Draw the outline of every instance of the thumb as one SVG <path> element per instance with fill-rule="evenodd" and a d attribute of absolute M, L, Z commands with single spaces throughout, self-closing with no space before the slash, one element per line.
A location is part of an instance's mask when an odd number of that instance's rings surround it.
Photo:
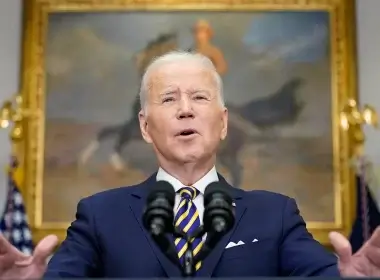
<path fill-rule="evenodd" d="M 337 255 L 338 255 L 340 265 L 346 265 L 350 263 L 352 254 L 352 249 L 350 244 L 348 240 L 341 234 L 337 232 L 331 232 L 329 235 L 330 242 L 333 246 Z"/>
<path fill-rule="evenodd" d="M 58 240 L 57 236 L 53 235 L 49 235 L 39 242 L 34 251 L 33 256 L 33 262 L 39 265 L 45 265 L 46 263 L 47 258 L 52 254 L 55 248 L 58 244 Z"/>

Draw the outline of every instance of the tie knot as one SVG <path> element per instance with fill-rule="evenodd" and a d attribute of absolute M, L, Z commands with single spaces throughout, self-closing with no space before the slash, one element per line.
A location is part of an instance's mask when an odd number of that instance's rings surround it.
<path fill-rule="evenodd" d="M 195 188 L 191 186 L 187 186 L 180 189 L 179 192 L 182 198 L 188 199 L 192 200 L 196 198 L 196 197 L 199 193 L 199 191 Z"/>

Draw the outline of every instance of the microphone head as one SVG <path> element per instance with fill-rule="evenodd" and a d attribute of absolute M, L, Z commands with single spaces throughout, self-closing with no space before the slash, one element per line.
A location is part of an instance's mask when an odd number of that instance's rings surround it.
<path fill-rule="evenodd" d="M 175 191 L 172 185 L 169 183 L 165 181 L 157 181 L 155 185 L 151 190 L 147 198 L 147 203 L 150 203 L 158 197 L 162 197 L 166 199 L 172 207 L 174 207 L 175 197 Z"/>
<path fill-rule="evenodd" d="M 153 232 L 158 235 L 163 233 L 172 232 L 173 230 L 174 211 L 173 211 L 175 199 L 175 193 L 174 189 L 171 184 L 165 181 L 158 181 L 154 187 L 151 190 L 147 197 L 145 209 L 142 217 L 144 226 L 148 231 Z"/>
<path fill-rule="evenodd" d="M 205 206 L 209 204 L 211 200 L 216 196 L 214 195 L 221 196 L 222 196 L 224 200 L 228 202 L 230 204 L 232 204 L 233 200 L 228 188 L 223 184 L 219 182 L 212 182 L 206 187 L 204 195 L 204 204 Z"/>
<path fill-rule="evenodd" d="M 226 232 L 230 230 L 233 226 L 235 221 L 234 214 L 234 210 L 232 204 L 233 201 L 228 188 L 222 183 L 218 182 L 214 182 L 209 185 L 206 188 L 204 196 L 204 211 L 203 222 L 205 231 L 207 232 L 211 231 L 215 233 L 221 234 Z"/>

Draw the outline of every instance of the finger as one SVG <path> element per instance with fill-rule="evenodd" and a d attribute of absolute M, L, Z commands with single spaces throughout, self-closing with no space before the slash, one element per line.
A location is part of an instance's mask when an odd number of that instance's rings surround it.
<path fill-rule="evenodd" d="M 9 251 L 10 249 L 11 251 L 13 247 L 10 243 L 5 237 L 3 234 L 0 234 L 0 254 L 3 254 Z"/>
<path fill-rule="evenodd" d="M 46 264 L 47 259 L 53 252 L 55 248 L 58 244 L 58 240 L 57 236 L 53 235 L 49 235 L 39 242 L 33 253 L 33 261 L 37 264 L 42 265 Z"/>
<path fill-rule="evenodd" d="M 4 255 L 0 256 L 0 276 L 2 272 L 6 270 L 13 265 L 14 260 L 13 259 L 6 256 L 7 255 Z"/>
<path fill-rule="evenodd" d="M 31 265 L 33 261 L 33 257 L 27 257 L 27 258 L 20 260 L 15 261 L 15 265 L 17 266 L 24 267 L 22 266 L 27 266 Z"/>
<path fill-rule="evenodd" d="M 351 245 L 347 239 L 341 234 L 337 232 L 332 232 L 329 234 L 329 238 L 330 242 L 333 246 L 337 255 L 338 255 L 340 264 L 344 265 L 350 263 L 352 254 L 352 250 Z"/>
<path fill-rule="evenodd" d="M 367 259 L 374 265 L 378 267 L 380 267 L 380 248 L 372 246 L 367 246 L 365 252 L 363 252 Z"/>
<path fill-rule="evenodd" d="M 13 263 L 16 260 L 24 260 L 29 256 L 27 256 L 20 251 L 15 247 L 6 239 L 4 235 L 0 234 L 0 256 L 6 256 L 6 259 L 11 260 L 12 260 Z"/>
<path fill-rule="evenodd" d="M 375 230 L 372 235 L 368 241 L 369 245 L 379 247 L 380 249 L 380 226 L 378 226 Z"/>

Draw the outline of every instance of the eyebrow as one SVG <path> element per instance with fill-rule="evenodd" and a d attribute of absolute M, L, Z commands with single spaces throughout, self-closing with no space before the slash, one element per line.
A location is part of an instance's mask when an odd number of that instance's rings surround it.
<path fill-rule="evenodd" d="M 162 97 L 168 96 L 171 95 L 176 94 L 176 91 L 174 90 L 170 90 L 163 93 L 160 93 L 159 96 Z"/>
<path fill-rule="evenodd" d="M 190 91 L 192 92 L 190 93 L 200 93 L 198 92 L 206 93 L 210 93 L 210 91 L 206 89 L 195 89 Z"/>
<path fill-rule="evenodd" d="M 210 90 L 204 89 L 195 89 L 197 90 L 193 90 L 188 93 L 191 94 L 198 94 L 200 93 L 206 95 L 208 97 L 212 97 L 212 92 L 208 91 Z"/>
<path fill-rule="evenodd" d="M 210 91 L 206 89 L 202 89 L 198 88 L 199 89 L 191 89 L 186 92 L 186 94 L 190 95 L 193 94 L 202 93 L 206 94 L 210 96 L 212 95 Z M 164 92 L 159 94 L 159 97 L 162 98 L 166 96 L 170 96 L 173 95 L 178 94 L 178 88 L 176 89 L 172 88 L 174 89 L 168 89 Z"/>

